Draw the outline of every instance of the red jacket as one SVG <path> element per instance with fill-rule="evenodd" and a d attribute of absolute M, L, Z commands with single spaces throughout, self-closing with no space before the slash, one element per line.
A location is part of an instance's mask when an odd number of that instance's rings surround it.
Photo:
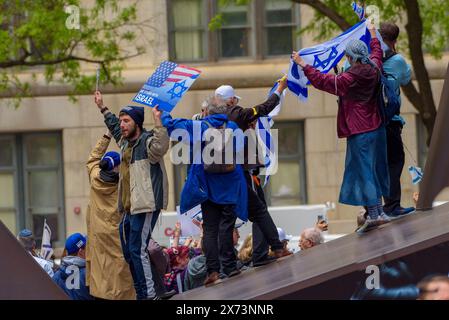
<path fill-rule="evenodd" d="M 355 64 L 348 71 L 336 76 L 331 74 L 323 74 L 316 69 L 309 65 L 305 66 L 303 70 L 308 79 L 315 88 L 322 90 L 340 97 L 337 121 L 337 130 L 339 138 L 344 138 L 356 134 L 372 131 L 380 127 L 382 121 L 378 107 L 377 100 L 377 93 L 379 78 L 377 69 L 368 64 Z M 370 43 L 371 51 L 370 59 L 380 68 L 382 68 L 382 51 L 379 39 L 373 38 Z"/>

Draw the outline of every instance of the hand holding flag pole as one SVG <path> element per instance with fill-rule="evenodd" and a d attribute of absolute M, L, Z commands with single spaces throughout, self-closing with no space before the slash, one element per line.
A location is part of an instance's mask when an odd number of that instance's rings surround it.
<path fill-rule="evenodd" d="M 99 87 L 100 75 L 100 67 L 98 67 L 96 71 L 96 92 L 99 91 Z"/>

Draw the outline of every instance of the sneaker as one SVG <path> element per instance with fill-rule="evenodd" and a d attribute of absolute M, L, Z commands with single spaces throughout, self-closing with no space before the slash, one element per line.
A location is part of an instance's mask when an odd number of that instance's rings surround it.
<path fill-rule="evenodd" d="M 213 273 L 209 274 L 204 282 L 204 286 L 208 287 L 219 283 L 223 281 L 221 280 L 218 272 L 211 272 Z"/>
<path fill-rule="evenodd" d="M 361 234 L 369 231 L 377 227 L 379 224 L 378 225 L 379 220 L 377 219 L 372 219 L 369 217 L 368 217 L 363 225 L 356 229 L 356 233 Z"/>
<path fill-rule="evenodd" d="M 391 217 L 384 213 L 383 213 L 379 215 L 377 221 L 378 221 L 378 225 L 380 225 L 391 222 L 391 221 L 395 219 Z"/>
<path fill-rule="evenodd" d="M 151 299 L 149 300 L 163 300 L 158 296 L 156 296 Z"/>
<path fill-rule="evenodd" d="M 234 270 L 227 275 L 229 278 L 230 278 L 237 275 L 241 274 L 241 271 L 236 269 Z"/>
<path fill-rule="evenodd" d="M 170 290 L 172 291 L 168 291 L 163 294 L 159 295 L 160 299 L 164 300 L 168 300 L 169 299 L 178 293 L 174 290 Z"/>
<path fill-rule="evenodd" d="M 415 212 L 415 208 L 414 207 L 402 208 L 402 207 L 395 210 L 388 214 L 391 217 L 401 217 L 409 214 Z"/>

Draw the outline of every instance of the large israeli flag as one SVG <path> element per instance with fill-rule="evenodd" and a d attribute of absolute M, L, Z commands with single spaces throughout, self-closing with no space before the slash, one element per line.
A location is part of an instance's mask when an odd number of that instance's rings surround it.
<path fill-rule="evenodd" d="M 306 63 L 316 68 L 323 73 L 327 73 L 335 67 L 344 56 L 346 46 L 352 39 L 359 39 L 363 41 L 368 45 L 371 38 L 366 25 L 366 20 L 363 20 L 344 32 L 338 36 L 324 43 L 308 48 L 301 49 L 299 53 Z M 301 68 L 291 59 L 288 75 L 288 87 L 291 92 L 298 96 L 301 101 L 306 101 L 308 96 L 307 86 L 309 82 Z"/>

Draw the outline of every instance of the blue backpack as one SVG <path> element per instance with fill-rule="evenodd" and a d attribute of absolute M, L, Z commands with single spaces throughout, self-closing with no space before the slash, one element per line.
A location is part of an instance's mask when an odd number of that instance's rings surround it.
<path fill-rule="evenodd" d="M 395 89 L 394 82 L 397 79 L 392 75 L 388 74 L 383 71 L 378 69 L 380 76 L 378 96 L 378 104 L 383 122 L 386 126 L 394 116 L 399 114 L 401 105 L 399 100 L 400 92 Z M 393 54 L 386 57 L 385 61 L 395 54 Z"/>

